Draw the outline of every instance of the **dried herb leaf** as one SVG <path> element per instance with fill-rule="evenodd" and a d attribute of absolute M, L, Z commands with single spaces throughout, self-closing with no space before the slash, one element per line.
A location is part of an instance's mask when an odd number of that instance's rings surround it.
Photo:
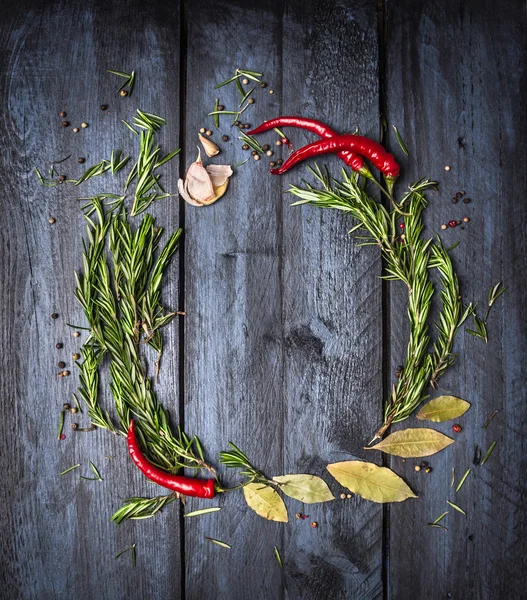
<path fill-rule="evenodd" d="M 430 456 L 442 450 L 454 442 L 454 440 L 437 431 L 426 428 L 411 428 L 395 432 L 373 447 L 367 447 L 368 450 L 380 450 L 388 454 L 408 458 Z"/>
<path fill-rule="evenodd" d="M 488 459 L 493 451 L 497 443 L 498 442 L 494 441 L 489 448 L 486 453 L 482 461 L 481 460 L 481 465 L 485 464 L 485 463 Z"/>
<path fill-rule="evenodd" d="M 281 476 L 273 477 L 273 481 L 279 483 L 281 491 L 288 496 L 308 504 L 323 502 L 334 500 L 334 497 L 326 483 L 319 477 L 308 474 L 290 474 Z"/>
<path fill-rule="evenodd" d="M 472 468 L 469 468 L 464 474 L 456 487 L 455 491 L 457 492 L 460 490 L 467 478 L 470 474 L 472 470 Z"/>
<path fill-rule="evenodd" d="M 274 553 L 280 568 L 283 568 L 283 565 L 281 557 L 278 549 L 277 546 L 274 546 Z"/>
<path fill-rule="evenodd" d="M 466 512 L 461 508 L 457 505 L 447 500 L 447 504 L 449 505 L 457 511 L 461 513 L 466 516 Z"/>
<path fill-rule="evenodd" d="M 457 418 L 464 414 L 470 407 L 470 403 L 454 396 L 445 395 L 434 399 L 428 402 L 419 412 L 416 416 L 421 420 L 429 420 L 435 422 L 443 422 Z"/>
<path fill-rule="evenodd" d="M 243 487 L 243 491 L 245 499 L 249 507 L 262 517 L 266 519 L 281 522 L 288 522 L 288 516 L 285 504 L 277 491 L 268 485 L 260 483 L 250 483 Z"/>
<path fill-rule="evenodd" d="M 380 503 L 395 502 L 400 502 L 410 498 L 418 498 L 403 480 L 396 474 L 388 468 L 378 466 L 372 463 L 360 461 L 347 461 L 328 465 L 327 468 L 330 473 L 339 483 L 353 492 L 368 500 Z"/>
<path fill-rule="evenodd" d="M 184 514 L 184 518 L 187 518 L 201 515 L 220 511 L 222 507 L 211 507 L 209 508 L 201 509 L 190 512 Z"/>

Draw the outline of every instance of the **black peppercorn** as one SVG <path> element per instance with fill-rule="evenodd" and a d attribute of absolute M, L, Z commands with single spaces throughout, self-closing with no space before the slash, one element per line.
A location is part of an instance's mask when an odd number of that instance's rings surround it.
<path fill-rule="evenodd" d="M 240 125 L 240 121 L 239 120 L 237 120 L 232 123 L 236 126 L 239 126 Z"/>
<path fill-rule="evenodd" d="M 265 88 L 267 85 L 267 83 L 265 82 L 261 82 L 260 85 L 261 88 Z"/>
<path fill-rule="evenodd" d="M 278 159 L 277 162 L 278 165 L 282 165 L 283 163 L 283 159 Z"/>
<path fill-rule="evenodd" d="M 467 204 L 471 202 L 471 198 L 467 197 L 465 198 L 463 198 L 463 202 L 466 204 Z"/>
<path fill-rule="evenodd" d="M 226 108 L 222 105 L 218 105 L 218 108 L 216 108 L 220 111 L 226 110 L 224 109 Z"/>
<path fill-rule="evenodd" d="M 65 175 L 61 175 L 58 177 L 58 181 L 61 183 L 62 183 L 66 180 L 66 176 Z"/>
<path fill-rule="evenodd" d="M 102 104 L 100 107 L 100 108 L 102 111 L 106 111 L 108 109 L 108 105 Z"/>
<path fill-rule="evenodd" d="M 81 164 L 85 163 L 85 158 L 81 157 L 78 158 L 78 163 Z"/>
<path fill-rule="evenodd" d="M 58 349 L 62 349 L 63 347 L 63 343 L 59 343 L 61 342 L 57 343 L 56 344 L 56 348 Z"/>
<path fill-rule="evenodd" d="M 77 431 L 78 425 L 77 423 L 76 423 L 72 423 L 71 425 L 71 429 L 75 431 L 76 429 Z"/>
<path fill-rule="evenodd" d="M 270 149 L 270 145 L 268 144 L 264 144 L 262 147 L 264 151 L 266 151 Z"/>
<path fill-rule="evenodd" d="M 61 361 L 59 361 L 57 366 L 62 369 L 66 366 L 65 362 Z"/>
<path fill-rule="evenodd" d="M 67 121 L 62 121 L 62 126 L 64 127 L 68 127 L 70 123 Z"/>
<path fill-rule="evenodd" d="M 272 168 L 276 166 L 276 162 L 272 161 L 268 164 L 272 167 Z"/>
<path fill-rule="evenodd" d="M 462 197 L 463 195 L 463 193 L 462 192 L 458 192 L 457 191 L 456 196 L 458 199 Z"/>
<path fill-rule="evenodd" d="M 256 156 L 258 153 L 258 152 L 253 150 L 251 153 L 252 156 Z"/>
<path fill-rule="evenodd" d="M 227 140 L 228 142 L 229 138 L 227 135 L 223 135 L 222 137 L 222 141 L 226 142 Z"/>
<path fill-rule="evenodd" d="M 65 411 L 69 411 L 71 408 L 70 404 L 66 403 L 64 405 L 63 403 L 63 408 Z"/>
<path fill-rule="evenodd" d="M 452 203 L 455 204 L 459 201 L 458 200 L 455 196 L 452 198 Z"/>
<path fill-rule="evenodd" d="M 428 467 L 428 462 L 424 461 L 423 460 L 420 464 L 421 467 L 424 468 Z"/>
<path fill-rule="evenodd" d="M 246 144 L 245 143 L 242 147 L 243 150 L 248 150 L 249 148 L 250 147 Z"/>
<path fill-rule="evenodd" d="M 60 112 L 60 117 L 64 118 L 65 116 L 66 118 L 67 114 L 65 111 L 61 111 L 63 112 Z"/>
<path fill-rule="evenodd" d="M 51 316 L 51 318 L 55 320 L 56 319 L 59 317 L 58 313 L 52 313 Z"/>

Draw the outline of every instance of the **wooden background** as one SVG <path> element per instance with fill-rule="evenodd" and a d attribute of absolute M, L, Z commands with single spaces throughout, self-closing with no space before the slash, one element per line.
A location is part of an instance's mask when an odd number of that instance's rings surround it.
<path fill-rule="evenodd" d="M 515 599 L 525 596 L 525 500 L 526 225 L 525 6 L 518 0 L 423 1 L 328 0 L 177 2 L 4 0 L 0 28 L 0 215 L 1 389 L 0 418 L 0 593 L 2 598 L 55 599 L 390 599 Z M 266 523 L 247 508 L 239 492 L 220 499 L 221 513 L 184 521 L 175 503 L 154 519 L 114 526 L 108 518 L 128 495 L 152 495 L 152 489 L 127 458 L 124 444 L 103 431 L 73 434 L 66 420 L 66 441 L 56 440 L 58 413 L 78 383 L 70 356 L 80 346 L 65 323 L 83 324 L 81 310 L 73 298 L 73 269 L 80 267 L 82 216 L 72 186 L 41 187 L 33 167 L 73 154 L 59 169 L 74 178 L 84 170 L 74 158 L 84 155 L 89 165 L 119 147 L 133 151 L 133 142 L 119 123 L 139 107 L 168 118 L 160 139 L 166 149 L 182 146 L 181 161 L 166 170 L 165 182 L 170 191 L 195 157 L 198 127 L 213 125 L 206 117 L 216 96 L 212 85 L 228 77 L 237 66 L 262 71 L 269 87 L 255 92 L 256 103 L 245 117 L 253 125 L 282 113 L 318 117 L 345 133 L 356 129 L 378 139 L 382 113 L 390 125 L 386 143 L 402 161 L 403 185 L 422 176 L 438 178 L 441 193 L 432 196 L 426 219 L 430 236 L 448 219 L 470 216 L 467 228 L 444 231 L 445 244 L 463 241 L 454 254 L 466 300 L 485 302 L 489 287 L 502 279 L 508 289 L 491 314 L 488 345 L 461 333 L 457 343 L 460 360 L 443 381 L 444 388 L 472 402 L 456 444 L 431 460 L 433 474 L 414 473 L 414 461 L 387 461 L 418 493 L 421 499 L 385 507 L 356 498 L 308 507 L 309 521 L 294 520 L 299 504 L 288 500 L 289 524 Z M 159 202 L 153 211 L 164 228 L 185 227 L 184 245 L 171 267 L 165 303 L 188 314 L 165 330 L 167 348 L 157 392 L 188 433 L 200 435 L 212 463 L 232 439 L 269 475 L 307 471 L 324 476 L 337 496 L 343 491 L 325 472 L 325 464 L 354 457 L 373 459 L 361 449 L 382 418 L 382 400 L 405 353 L 407 337 L 403 290 L 380 282 L 381 260 L 376 248 L 359 248 L 347 232 L 352 224 L 333 212 L 292 206 L 282 192 L 306 173 L 304 166 L 281 178 L 268 175 L 265 160 L 237 168 L 226 197 L 210 208 L 195 209 L 172 199 Z M 456 500 L 467 510 L 467 517 L 450 511 L 446 532 L 426 526 L 446 508 L 452 465 L 459 475 L 471 464 L 476 445 L 484 451 L 496 439 L 497 447 L 487 465 L 475 469 Z M 137 71 L 137 86 L 131 99 L 116 96 L 117 79 L 105 72 L 108 68 Z M 226 132 L 232 140 L 222 145 L 225 162 L 236 164 L 246 157 L 226 123 L 214 138 Z M 104 482 L 83 481 L 90 459 L 100 468 Z M 136 542 L 138 567 L 132 568 L 129 553 L 114 561 L 115 553 Z M 396 123 L 411 153 L 404 158 L 390 130 Z M 232 106 L 238 94 L 233 87 L 220 90 L 221 103 Z M 451 194 L 465 189 L 473 203 L 451 205 Z M 74 376 L 57 379 L 58 361 L 65 359 Z M 107 191 L 107 182 L 92 181 L 82 193 Z M 231 543 L 230 551 L 203 541 L 206 535 Z M 313 137 L 295 130 L 290 136 L 297 147 Z M 79 461 L 83 467 L 61 478 L 58 472 Z M 61 128 L 59 111 L 65 110 L 73 126 Z M 279 547 L 285 566 L 280 571 L 272 546 Z M 75 135 L 71 128 L 84 120 L 91 126 Z M 495 410 L 500 411 L 486 431 L 481 426 Z M 207 502 L 190 500 L 189 509 L 205 506 Z M 98 110 L 101 103 L 110 104 L 110 115 Z M 449 423 L 437 427 L 449 434 Z"/>

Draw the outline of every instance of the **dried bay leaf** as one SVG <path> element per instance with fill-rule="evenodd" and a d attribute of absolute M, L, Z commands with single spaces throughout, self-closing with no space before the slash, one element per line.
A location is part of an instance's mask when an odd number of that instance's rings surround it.
<path fill-rule="evenodd" d="M 326 483 L 319 477 L 308 474 L 290 474 L 281 476 L 273 477 L 273 481 L 279 483 L 281 491 L 288 496 L 305 503 L 310 504 L 334 500 L 334 497 Z"/>
<path fill-rule="evenodd" d="M 471 407 L 470 403 L 462 399 L 452 396 L 445 395 L 434 399 L 430 401 L 424 406 L 421 409 L 417 415 L 417 418 L 421 420 L 429 420 L 435 422 L 443 422 L 457 418 L 464 414 Z"/>
<path fill-rule="evenodd" d="M 391 434 L 378 444 L 372 447 L 366 447 L 367 450 L 380 450 L 388 454 L 399 456 L 405 458 L 414 458 L 428 456 L 432 455 L 452 444 L 454 440 L 443 434 L 435 430 L 424 428 L 409 428 Z"/>
<path fill-rule="evenodd" d="M 281 522 L 287 522 L 288 518 L 287 509 L 284 502 L 276 490 L 270 486 L 259 483 L 250 483 L 243 487 L 244 496 L 248 506 L 260 516 L 266 519 Z"/>
<path fill-rule="evenodd" d="M 363 461 L 348 461 L 329 464 L 327 468 L 331 475 L 342 485 L 351 491 L 368 500 L 379 503 L 400 502 L 410 498 L 417 498 L 407 484 L 394 472 L 387 468 Z"/>

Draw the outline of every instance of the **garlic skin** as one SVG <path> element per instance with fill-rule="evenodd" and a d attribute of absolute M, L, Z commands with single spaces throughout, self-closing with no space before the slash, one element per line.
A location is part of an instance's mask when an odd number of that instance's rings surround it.
<path fill-rule="evenodd" d="M 190 205 L 199 207 L 212 204 L 222 197 L 227 189 L 230 176 L 234 173 L 229 165 L 210 165 L 205 168 L 202 163 L 200 153 L 198 153 L 198 157 L 196 161 L 189 166 L 185 181 L 178 179 L 178 190 L 182 198 Z"/>
<path fill-rule="evenodd" d="M 209 139 L 200 134 L 198 134 L 199 139 L 208 157 L 212 157 L 218 154 L 220 151 L 219 147 L 213 142 Z"/>

